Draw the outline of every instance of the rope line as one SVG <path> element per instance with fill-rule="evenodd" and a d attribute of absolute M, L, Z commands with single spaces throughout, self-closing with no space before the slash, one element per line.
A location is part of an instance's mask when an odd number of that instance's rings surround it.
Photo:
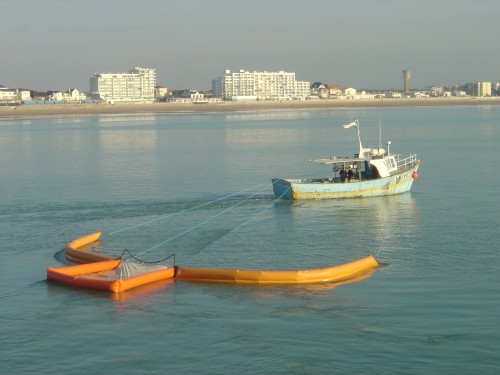
<path fill-rule="evenodd" d="M 267 206 L 260 212 L 256 215 L 244 222 L 232 230 L 233 231 L 235 231 L 247 224 L 262 214 L 277 203 L 286 193 L 290 190 L 291 186 L 285 190 L 283 194 L 282 194 L 269 205 Z M 195 258 L 197 258 L 201 253 L 204 249 L 201 250 L 201 251 L 197 253 Z"/>
<path fill-rule="evenodd" d="M 213 216 L 190 228 L 189 228 L 182 232 L 156 245 L 136 255 L 138 256 L 142 255 L 167 243 L 197 228 L 218 217 L 243 203 L 256 195 L 260 192 L 266 188 L 262 188 L 264 189 L 259 190 L 243 200 L 235 204 Z"/>
<path fill-rule="evenodd" d="M 140 259 L 135 256 L 129 251 L 126 248 L 122 253 L 119 259 L 123 259 L 124 254 L 127 253 L 128 253 L 129 256 L 135 260 L 141 263 L 148 264 L 155 264 L 163 262 L 173 257 L 174 261 L 173 262 L 174 267 L 175 265 L 175 253 L 172 254 L 160 260 L 156 261 L 147 261 Z"/>
<path fill-rule="evenodd" d="M 262 214 L 277 203 L 286 193 L 290 190 L 291 186 L 285 190 L 283 194 L 282 194 L 269 205 L 256 215 L 233 229 L 233 231 L 237 230 L 242 227 L 244 226 Z"/>
<path fill-rule="evenodd" d="M 216 199 L 185 210 L 162 216 L 158 218 L 141 223 L 108 233 L 110 235 L 118 233 L 131 229 L 149 224 L 160 220 L 165 219 L 184 213 L 203 207 L 231 197 L 235 196 L 247 191 L 252 190 L 259 187 L 263 185 L 267 185 L 267 183 L 263 183 L 246 189 L 239 192 L 235 193 Z M 261 191 L 265 189 L 259 190 Z"/>

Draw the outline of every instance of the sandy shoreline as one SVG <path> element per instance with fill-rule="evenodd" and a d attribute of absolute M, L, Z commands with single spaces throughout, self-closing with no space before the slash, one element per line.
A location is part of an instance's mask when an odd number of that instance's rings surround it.
<path fill-rule="evenodd" d="M 348 100 L 289 101 L 283 102 L 262 102 L 187 104 L 161 103 L 139 104 L 68 104 L 36 106 L 19 106 L 15 107 L 5 106 L 0 106 L 0 119 L 13 118 L 55 116 L 66 116 L 120 114 L 145 114 L 178 113 L 228 112 L 247 111 L 305 110 L 318 109 L 355 108 L 388 107 L 437 106 L 482 105 L 500 105 L 500 97 L 492 97 L 486 98 L 478 97 L 452 98 L 423 98 Z"/>

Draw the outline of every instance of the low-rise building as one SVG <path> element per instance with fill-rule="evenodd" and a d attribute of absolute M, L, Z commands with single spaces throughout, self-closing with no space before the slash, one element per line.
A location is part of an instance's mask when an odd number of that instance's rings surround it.
<path fill-rule="evenodd" d="M 359 100 L 375 99 L 376 95 L 377 94 L 373 93 L 367 92 L 363 90 L 364 91 L 358 92 L 356 90 L 355 96 L 354 94 L 354 99 Z"/>
<path fill-rule="evenodd" d="M 78 102 L 85 101 L 86 99 L 86 94 L 82 92 L 80 92 L 76 89 L 70 89 L 72 88 L 69 89 L 61 95 L 62 96 L 61 100 L 65 102 Z"/>
<path fill-rule="evenodd" d="M 160 99 L 164 98 L 169 95 L 169 92 L 167 88 L 162 86 L 156 86 L 155 89 L 156 90 L 155 95 L 156 99 Z"/>
<path fill-rule="evenodd" d="M 400 92 L 392 91 L 388 91 L 385 93 L 385 97 L 388 98 L 402 98 L 402 93 Z"/>
<path fill-rule="evenodd" d="M 341 96 L 342 94 L 342 89 L 339 85 L 335 84 L 329 84 L 327 85 L 328 89 L 328 93 L 330 98 L 337 98 Z"/>
<path fill-rule="evenodd" d="M 22 101 L 26 101 L 31 99 L 30 92 L 29 90 L 17 89 L 10 89 L 1 85 L 0 86 L 0 103 L 5 104 L 13 104 L 18 103 Z"/>
<path fill-rule="evenodd" d="M 323 99 L 327 99 L 329 96 L 329 90 L 328 85 L 324 84 L 320 82 L 316 82 L 311 85 L 310 96 L 316 96 L 319 98 Z"/>
<path fill-rule="evenodd" d="M 343 93 L 342 98 L 347 99 L 355 99 L 355 98 L 357 94 L 357 90 L 354 88 L 345 88 L 343 91 Z"/>
<path fill-rule="evenodd" d="M 415 92 L 412 92 L 411 96 L 415 98 L 426 98 L 430 97 L 430 96 L 428 92 L 417 91 L 413 91 Z"/>
<path fill-rule="evenodd" d="M 63 97 L 63 93 L 60 91 L 48 91 L 46 94 L 46 95 L 45 99 L 49 101 L 55 101 L 59 102 L 62 101 Z"/>
<path fill-rule="evenodd" d="M 192 103 L 196 104 L 203 103 L 213 103 L 222 102 L 221 98 L 215 97 L 206 97 L 204 93 L 196 90 L 172 90 L 172 96 L 166 99 L 166 102 L 171 103 Z"/>
<path fill-rule="evenodd" d="M 15 91 L 3 86 L 0 86 L 0 102 L 3 103 L 9 103 L 16 102 L 17 100 L 17 95 Z"/>

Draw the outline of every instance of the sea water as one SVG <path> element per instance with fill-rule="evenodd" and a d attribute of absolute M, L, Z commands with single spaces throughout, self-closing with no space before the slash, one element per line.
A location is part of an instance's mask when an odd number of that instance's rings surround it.
<path fill-rule="evenodd" d="M 39 119 L 1 119 L 0 130 L 0 374 L 236 374 L 424 374 L 495 374 L 500 372 L 499 224 L 500 220 L 499 178 L 500 106 L 456 107 L 391 108 L 113 116 L 50 117 Z M 366 279 L 343 285 L 332 284 L 263 286 L 174 281 L 160 282 L 117 295 L 67 287 L 46 281 L 46 268 L 69 264 L 61 251 L 68 241 L 94 231 L 104 232 L 96 251 L 119 257 L 125 249 L 147 261 L 156 261 L 174 253 L 177 266 L 258 269 L 304 269 L 331 266 L 373 254 L 382 265 Z M 272 192 L 271 177 L 332 176 L 330 167 L 308 162 L 315 157 L 350 156 L 358 150 L 356 131 L 340 127 L 358 117 L 364 147 L 386 147 L 389 139 L 392 153 L 417 153 L 422 165 L 412 191 L 398 196 L 349 200 L 277 201 Z"/>

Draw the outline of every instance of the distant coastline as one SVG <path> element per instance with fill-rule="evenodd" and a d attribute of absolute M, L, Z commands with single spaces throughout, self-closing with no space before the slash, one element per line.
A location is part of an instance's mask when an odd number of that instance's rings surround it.
<path fill-rule="evenodd" d="M 328 109 L 355 108 L 386 107 L 442 106 L 483 105 L 500 105 L 500 97 L 441 97 L 439 98 L 415 98 L 335 100 L 287 101 L 277 102 L 273 101 L 265 102 L 234 102 L 198 104 L 188 103 L 160 103 L 138 104 L 67 104 L 36 106 L 38 105 L 12 107 L 8 106 L 0 106 L 0 119 L 13 118 L 57 116 L 101 115 L 112 114 L 150 114 L 173 113 L 195 113 L 254 111 L 299 110 Z"/>

